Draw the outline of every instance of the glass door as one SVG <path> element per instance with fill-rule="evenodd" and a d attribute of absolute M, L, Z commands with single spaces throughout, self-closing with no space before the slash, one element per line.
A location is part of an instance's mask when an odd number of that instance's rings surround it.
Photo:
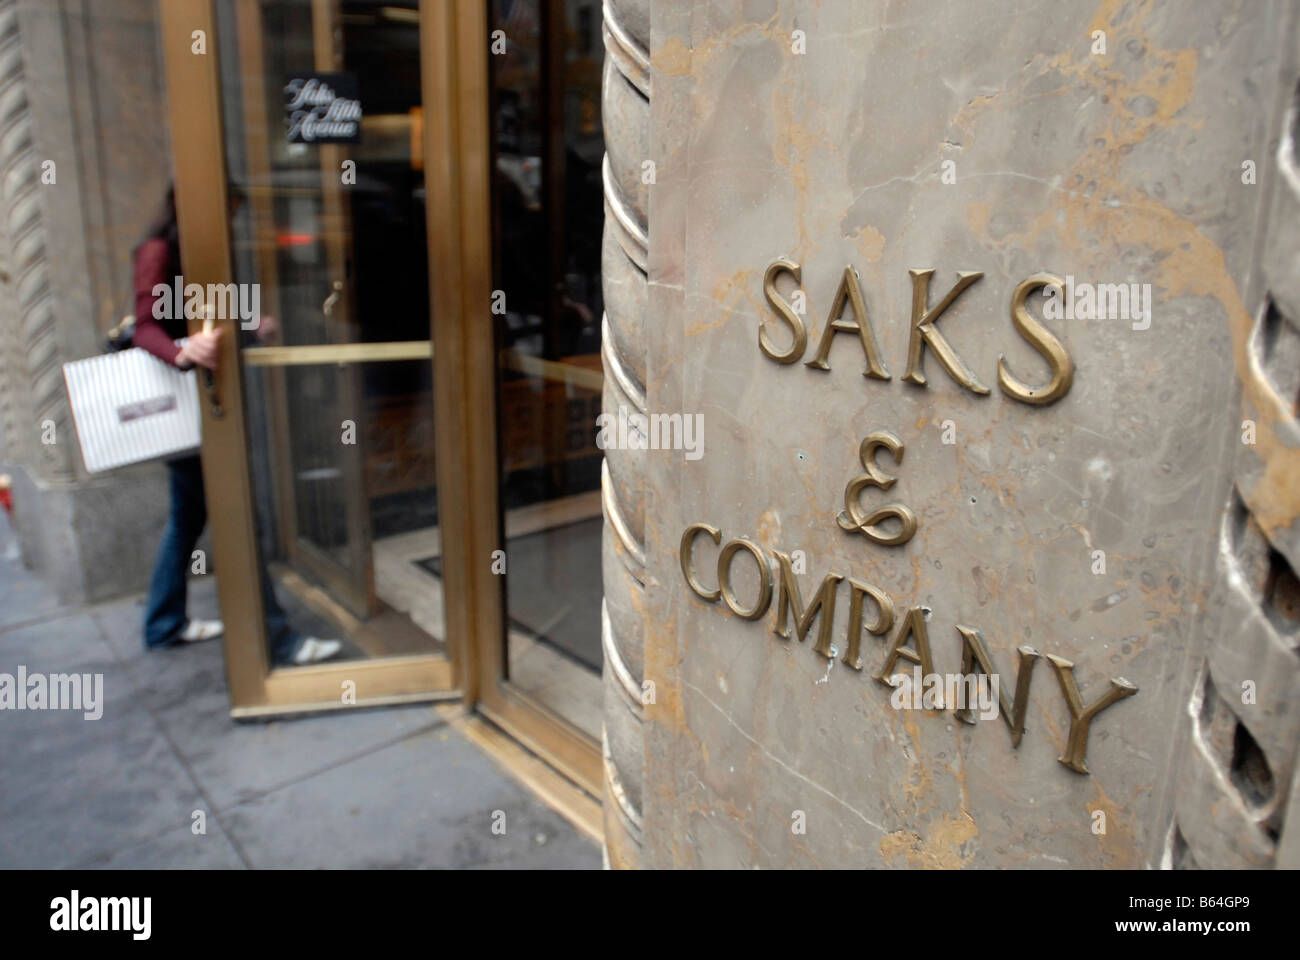
<path fill-rule="evenodd" d="M 599 91 L 603 51 L 598 0 L 458 0 L 451 38 L 467 107 L 458 117 L 462 156 L 474 158 L 461 173 L 462 198 L 474 225 L 466 245 L 467 355 L 475 377 L 467 407 L 476 475 L 474 494 L 492 525 L 475 531 L 476 555 L 498 559 L 476 605 L 477 709 L 593 797 L 602 795 L 602 709 L 600 452 L 595 443 L 601 392 L 599 256 L 603 207 L 599 175 L 602 150 Z M 484 36 L 499 39 L 490 52 Z"/>
<path fill-rule="evenodd" d="M 321 583 L 355 616 L 364 618 L 378 612 L 364 471 L 370 431 L 363 421 L 353 438 L 346 435 L 347 424 L 367 403 L 360 363 L 323 363 L 332 353 L 313 348 L 362 343 L 364 337 L 386 334 L 382 321 L 362 327 L 357 307 L 353 223 L 342 170 L 349 160 L 339 146 L 308 140 L 317 108 L 310 102 L 309 86 L 345 67 L 341 10 L 337 3 L 240 3 L 218 10 L 228 180 L 236 276 L 256 276 L 267 313 L 240 346 L 243 365 L 262 369 L 261 376 L 245 376 L 246 408 L 264 441 L 256 452 L 267 481 L 259 503 L 276 536 L 263 550 Z M 270 136 L 266 124 L 284 122 L 283 135 Z M 426 357 L 428 342 L 423 339 L 416 350 Z M 337 439 L 330 425 L 340 423 Z"/>
<path fill-rule="evenodd" d="M 603 707 L 601 621 L 602 451 L 595 445 L 603 385 L 601 342 L 602 133 L 600 120 L 602 47 L 600 0 L 490 0 L 491 26 L 511 39 L 506 51 L 488 60 L 492 108 L 492 230 L 494 287 L 504 293 L 502 309 L 494 316 L 498 364 L 498 420 L 506 618 L 504 664 L 513 690 L 545 708 L 594 745 L 600 742 Z"/>
<path fill-rule="evenodd" d="M 594 0 L 167 0 L 161 10 L 185 282 L 248 295 L 234 313 L 207 295 L 206 309 L 223 335 L 221 364 L 203 386 L 203 463 L 222 608 L 233 713 L 250 715 L 457 696 L 595 798 L 601 794 L 600 697 L 599 453 L 593 441 L 600 391 L 599 6 Z M 507 54 L 490 55 L 495 30 L 504 30 Z"/>
<path fill-rule="evenodd" d="M 421 9 L 417 0 L 240 0 L 224 3 L 179 1 L 162 7 L 177 162 L 177 193 L 185 281 L 219 289 L 206 305 L 223 337 L 222 363 L 206 395 L 203 451 L 235 714 L 279 712 L 456 695 L 458 650 L 448 637 L 465 615 L 447 612 L 447 597 L 465 592 L 463 518 L 440 508 L 463 495 L 458 451 L 464 444 L 457 399 L 456 314 L 438 309 L 430 262 L 424 112 L 430 65 L 422 58 Z M 212 99 L 205 118 L 184 101 Z M 189 43 L 189 59 L 172 48 Z M 450 341 L 445 357 L 434 347 Z"/>

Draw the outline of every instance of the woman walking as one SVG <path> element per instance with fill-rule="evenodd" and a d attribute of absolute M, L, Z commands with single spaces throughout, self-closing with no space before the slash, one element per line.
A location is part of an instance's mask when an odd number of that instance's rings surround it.
<path fill-rule="evenodd" d="M 171 506 L 149 586 L 144 625 L 144 645 L 148 649 L 213 639 L 223 634 L 222 621 L 190 618 L 187 613 L 187 576 L 193 550 L 208 520 L 200 456 L 196 454 L 167 462 Z M 134 254 L 135 345 L 183 371 L 199 366 L 215 371 L 220 354 L 221 328 L 188 335 L 182 309 L 177 316 L 154 317 L 155 285 L 171 286 L 175 277 L 183 277 L 173 188 L 169 188 L 160 213 Z M 299 636 L 290 628 L 262 566 L 261 579 L 273 662 L 303 664 L 329 659 L 340 651 L 340 641 Z"/>

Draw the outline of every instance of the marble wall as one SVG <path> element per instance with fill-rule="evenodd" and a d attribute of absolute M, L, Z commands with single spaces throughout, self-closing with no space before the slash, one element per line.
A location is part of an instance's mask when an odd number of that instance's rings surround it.
<path fill-rule="evenodd" d="M 1260 250 L 1290 241 L 1268 225 L 1290 187 L 1277 158 L 1294 134 L 1297 6 L 1293 3 L 1126 2 L 717 0 L 652 8 L 646 410 L 703 416 L 703 457 L 690 461 L 681 450 L 644 450 L 644 678 L 655 690 L 644 714 L 643 863 L 650 866 L 1079 867 L 1186 865 L 1188 837 L 1172 814 L 1180 755 L 1214 741 L 1203 705 L 1207 653 L 1234 634 L 1214 596 L 1226 576 L 1219 543 L 1242 454 L 1274 466 L 1270 481 L 1245 498 L 1278 557 L 1273 582 L 1294 582 L 1294 394 L 1262 411 L 1251 392 L 1252 341 L 1289 347 L 1300 312 L 1287 303 L 1265 335 L 1256 330 L 1268 293 Z M 1249 658 L 1218 691 L 1229 712 L 1228 745 L 1200 779 L 1234 803 L 1243 837 L 1208 863 L 1260 842 L 1252 866 L 1273 864 L 1294 765 L 1295 739 L 1239 685 L 1267 669 Z M 1036 651 L 1021 743 L 1001 718 L 962 723 L 950 709 L 897 709 L 878 673 L 905 626 L 923 618 L 936 673 L 959 672 L 963 626 L 981 634 L 1007 697 L 1014 694 L 1019 647 Z M 679 560 L 680 537 L 695 522 L 754 543 L 772 574 L 771 604 L 752 621 L 688 588 Z M 867 511 L 889 500 L 911 508 L 917 528 L 908 542 L 885 546 L 837 522 L 867 434 L 892 431 L 905 456 L 876 455 L 892 486 L 859 490 Z M 837 575 L 830 659 L 814 649 L 828 601 L 804 637 L 778 635 L 779 552 L 790 557 L 805 607 L 829 573 Z M 847 267 L 857 274 L 878 357 L 876 378 L 856 332 L 835 332 L 824 369 L 811 366 Z M 889 632 L 860 634 L 862 670 L 847 664 L 851 577 L 885 593 L 896 610 Z M 936 307 L 965 271 L 982 273 L 937 319 L 909 378 L 916 271 L 931 270 L 927 308 Z M 1043 272 L 1068 280 L 1076 310 L 1057 318 L 1039 289 L 1028 295 L 1029 337 L 1018 332 L 1011 307 L 1018 285 Z M 1068 391 L 1045 405 L 1014 397 L 1016 380 L 1046 390 L 1051 349 L 1035 323 L 1057 338 L 1073 369 Z M 804 299 L 805 348 L 764 295 L 764 270 L 783 257 L 800 267 L 775 277 L 780 300 Z M 1073 713 L 1114 689 L 1124 696 L 1095 715 L 1086 740 L 1086 773 L 1067 767 Z M 1150 309 L 1091 313 L 1081 300 L 1087 285 L 1127 285 Z M 730 568 L 738 608 L 761 596 L 759 567 L 743 549 Z M 705 594 L 716 588 L 719 545 L 701 532 L 691 551 Z M 1294 645 L 1275 665 L 1282 691 L 1297 690 Z M 1251 746 L 1266 748 L 1271 810 L 1252 791 L 1264 781 Z M 1277 638 L 1293 645 L 1296 611 L 1278 603 Z M 861 621 L 872 627 L 879 605 L 866 598 Z"/>

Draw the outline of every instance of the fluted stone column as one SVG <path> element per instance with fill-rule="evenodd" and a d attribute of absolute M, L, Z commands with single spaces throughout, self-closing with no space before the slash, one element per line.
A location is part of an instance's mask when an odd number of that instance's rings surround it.
<path fill-rule="evenodd" d="M 606 216 L 602 252 L 602 280 L 606 309 L 601 337 L 605 378 L 603 408 L 608 414 L 646 412 L 646 330 L 649 181 L 644 163 L 649 157 L 649 8 L 647 0 L 606 0 L 603 11 L 606 54 L 603 81 L 603 123 L 607 150 L 603 171 Z M 643 602 L 645 574 L 645 451 L 607 449 L 602 476 L 604 514 L 603 553 L 604 600 L 602 614 L 605 695 L 603 744 L 605 780 L 604 802 L 606 860 L 612 868 L 633 868 L 640 863 L 644 753 L 642 685 L 644 658 Z"/>
<path fill-rule="evenodd" d="M 832 5 L 802 0 L 713 0 L 653 6 L 650 157 L 657 161 L 643 380 L 649 410 L 700 414 L 707 422 L 704 456 L 695 462 L 650 454 L 631 489 L 629 462 L 610 457 L 613 493 L 647 509 L 622 521 L 642 546 L 644 680 L 656 684 L 656 702 L 643 708 L 642 867 L 1022 867 L 1296 866 L 1300 850 L 1296 752 L 1300 611 L 1300 459 L 1300 278 L 1296 2 L 1253 5 L 1246 11 L 1155 0 L 1082 7 L 995 0 L 978 17 L 953 19 L 956 5 L 913 0 Z M 989 645 L 993 673 L 1010 685 L 1026 647 L 1039 666 L 1026 680 L 1023 736 L 1003 706 L 983 723 L 896 700 L 884 684 L 911 624 L 925 624 L 936 674 L 959 675 L 972 629 Z M 1030 305 L 1073 358 L 1072 387 L 1049 403 L 1026 402 L 1001 371 L 1047 384 L 1045 360 L 1017 334 L 1016 291 L 1041 272 L 1101 290 L 1139 285 L 1148 309 L 1048 315 L 1043 300 Z M 873 543 L 839 519 L 862 471 L 859 442 L 880 429 L 897 433 L 907 457 L 881 458 L 893 497 L 916 512 L 916 536 L 896 544 Z M 943 320 L 946 338 L 983 388 L 930 358 L 922 379 L 909 375 L 918 320 L 961 275 L 979 277 Z M 862 288 L 851 315 L 874 332 L 888 376 L 873 375 L 867 343 L 832 333 L 846 276 Z M 884 591 L 898 614 L 879 637 L 854 613 L 850 577 Z M 779 587 L 797 550 L 795 619 L 819 590 L 838 599 L 789 630 Z M 683 565 L 678 544 L 691 528 L 754 547 L 758 564 L 701 534 Z M 719 565 L 731 575 L 751 617 L 723 596 Z M 776 305 L 797 297 L 802 323 L 785 324 Z M 935 280 L 927 300 L 914 283 L 933 269 Z M 769 292 L 768 270 L 796 263 Z"/>
<path fill-rule="evenodd" d="M 52 423 L 55 437 L 73 430 L 60 370 L 66 346 L 56 332 L 56 300 L 52 288 L 42 179 L 43 156 L 36 146 L 18 5 L 14 0 L 0 0 L 0 200 L 6 249 L 2 277 L 11 306 L 6 313 L 6 352 L 0 384 L 0 408 L 3 412 L 5 437 L 14 457 L 28 460 L 44 477 L 63 479 L 72 477 L 74 444 L 40 443 L 36 427 Z"/>
<path fill-rule="evenodd" d="M 1300 459 L 1300 420 L 1300 176 L 1300 49 L 1292 10 L 1290 64 L 1279 87 L 1287 95 L 1270 121 L 1278 149 L 1275 161 L 1259 178 L 1268 189 L 1261 253 L 1252 287 L 1244 292 L 1253 322 L 1233 330 L 1241 404 L 1241 439 L 1233 466 L 1233 484 L 1221 520 L 1204 634 L 1198 638 L 1196 678 L 1183 719 L 1182 747 L 1171 787 L 1172 811 L 1162 859 L 1164 867 L 1226 869 L 1300 866 L 1300 785 L 1296 783 L 1300 725 L 1300 536 Z"/>

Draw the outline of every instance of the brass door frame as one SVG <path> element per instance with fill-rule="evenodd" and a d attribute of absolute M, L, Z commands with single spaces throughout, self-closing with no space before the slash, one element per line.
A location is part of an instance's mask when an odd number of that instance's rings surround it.
<path fill-rule="evenodd" d="M 203 467 L 211 514 L 223 519 L 211 526 L 222 612 L 228 625 L 256 624 L 255 643 L 229 627 L 223 640 L 234 715 L 337 708 L 341 680 L 351 679 L 380 691 L 364 703 L 402 702 L 457 694 L 594 797 L 601 797 L 602 763 L 600 744 L 519 691 L 507 679 L 503 579 L 491 573 L 491 553 L 502 545 L 496 410 L 497 353 L 490 308 L 492 291 L 487 0 L 420 0 L 423 135 L 432 327 L 437 475 L 439 502 L 464 508 L 440 510 L 447 659 L 434 656 L 272 669 L 268 659 L 258 566 L 245 560 L 257 555 L 249 472 L 227 466 L 247 463 L 239 361 L 233 320 L 217 321 L 226 330 L 213 395 L 203 399 Z M 175 169 L 175 192 L 187 283 L 227 283 L 233 278 L 227 223 L 226 174 L 213 0 L 169 0 L 159 5 Z M 193 54 L 194 31 L 205 31 L 207 54 Z M 217 398 L 227 415 L 213 415 Z"/>
<path fill-rule="evenodd" d="M 426 137 L 436 130 L 436 141 L 455 144 L 435 165 L 425 164 L 429 202 L 429 243 L 436 275 L 457 279 L 442 294 L 455 299 L 454 310 L 464 318 L 460 328 L 463 370 L 474 372 L 458 385 L 466 419 L 465 473 L 469 482 L 468 512 L 474 521 L 466 531 L 472 559 L 468 611 L 474 622 L 475 673 L 463 689 L 466 696 L 483 714 L 594 797 L 602 796 L 603 761 L 599 743 L 522 692 L 507 680 L 507 668 L 503 578 L 491 573 L 491 552 L 504 546 L 500 508 L 495 371 L 498 361 L 490 306 L 492 291 L 491 179 L 488 0 L 425 1 L 422 5 L 422 48 L 434 69 L 432 88 L 426 72 L 426 103 L 448 108 L 426 118 Z M 434 229 L 434 224 L 457 225 L 458 229 Z"/>
<path fill-rule="evenodd" d="M 249 560 L 258 556 L 244 417 L 238 331 L 232 318 L 214 321 L 224 331 L 219 369 L 212 390 L 203 395 L 203 468 L 210 515 L 221 520 L 210 524 L 222 614 L 228 626 L 223 642 L 233 715 L 242 716 L 342 708 L 342 681 L 355 681 L 358 705 L 375 705 L 456 697 L 461 681 L 459 665 L 468 662 L 468 626 L 456 603 L 446 603 L 446 655 L 411 656 L 273 669 L 267 651 L 264 609 L 257 563 Z M 168 86 L 175 173 L 175 194 L 187 283 L 225 284 L 233 279 L 228 219 L 216 19 L 212 0 L 170 0 L 158 6 Z M 454 452 L 465 445 L 454 400 L 440 397 L 435 409 L 435 435 L 441 448 L 437 467 L 438 495 L 454 503 L 466 496 L 465 477 L 454 468 Z M 458 541 L 445 539 L 444 589 L 448 597 L 464 594 L 467 557 Z M 431 340 L 441 339 L 443 326 L 455 326 L 460 319 L 432 310 Z M 443 367 L 455 367 L 455 355 L 433 356 L 435 384 L 444 376 Z M 193 53 L 197 31 L 202 31 L 206 53 Z M 425 152 L 434 146 L 426 135 Z M 191 333 L 201 324 L 191 320 Z"/>

